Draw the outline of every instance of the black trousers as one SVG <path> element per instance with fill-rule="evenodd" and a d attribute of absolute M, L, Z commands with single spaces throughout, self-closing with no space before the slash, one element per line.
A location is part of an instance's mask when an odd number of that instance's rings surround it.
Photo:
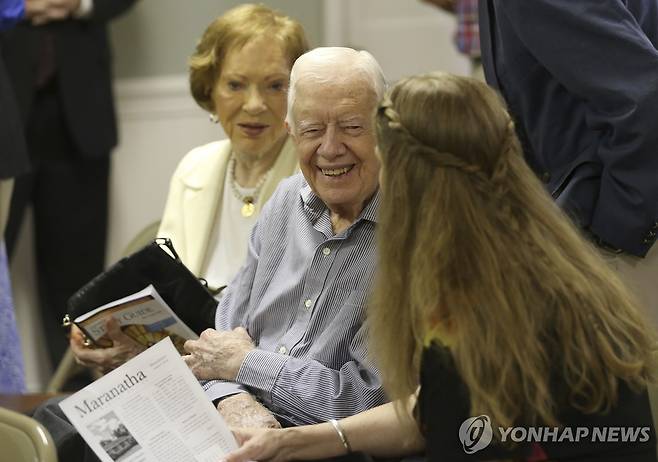
<path fill-rule="evenodd" d="M 72 140 L 58 97 L 56 80 L 37 94 L 26 125 L 26 135 L 33 171 L 16 179 L 6 233 L 6 242 L 10 259 L 13 253 L 27 206 L 32 205 L 34 213 L 34 239 L 38 295 L 41 316 L 51 361 L 56 367 L 68 344 L 61 322 L 69 296 L 104 268 L 107 228 L 109 153 L 101 153 L 95 158 L 83 157 Z"/>

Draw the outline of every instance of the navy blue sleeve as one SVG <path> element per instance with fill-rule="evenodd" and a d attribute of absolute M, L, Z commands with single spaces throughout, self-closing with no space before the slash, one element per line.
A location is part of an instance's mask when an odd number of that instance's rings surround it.
<path fill-rule="evenodd" d="M 645 254 L 651 244 L 645 237 L 658 217 L 658 79 L 658 3 L 654 0 L 506 0 L 495 3 L 498 13 L 506 16 L 514 31 L 527 49 L 556 80 L 585 105 L 587 126 L 598 141 L 597 157 L 603 167 L 598 201 L 593 212 L 591 228 L 602 239 L 639 255 Z M 639 209 L 645 213 L 629 214 L 624 211 Z"/>

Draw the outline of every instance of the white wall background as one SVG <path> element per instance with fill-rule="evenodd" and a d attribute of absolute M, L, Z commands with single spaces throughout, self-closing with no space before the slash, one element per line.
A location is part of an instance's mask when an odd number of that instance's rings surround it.
<path fill-rule="evenodd" d="M 224 137 L 219 126 L 209 123 L 206 114 L 197 107 L 187 92 L 186 59 L 193 49 L 198 37 L 212 19 L 240 1 L 198 0 L 142 0 L 131 12 L 112 25 L 112 41 L 114 45 L 116 88 L 121 143 L 113 154 L 112 167 L 108 263 L 115 261 L 131 238 L 146 225 L 158 219 L 163 209 L 170 176 L 181 157 L 192 147 Z M 262 2 L 299 19 L 305 26 L 312 45 L 346 45 L 370 50 L 379 61 L 391 82 L 404 75 L 439 69 L 464 74 L 468 72 L 468 62 L 455 52 L 452 42 L 455 18 L 416 0 L 270 0 Z M 22 334 L 28 385 L 31 391 L 43 390 L 50 376 L 53 367 L 48 361 L 35 305 L 33 258 L 29 243 L 31 227 L 29 222 L 23 231 L 12 269 L 17 317 Z"/>

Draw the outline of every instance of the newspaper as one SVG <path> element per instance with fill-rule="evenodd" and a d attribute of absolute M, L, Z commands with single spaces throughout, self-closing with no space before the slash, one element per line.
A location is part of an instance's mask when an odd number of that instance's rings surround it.
<path fill-rule="evenodd" d="M 218 462 L 227 453 L 237 448 L 237 444 L 223 419 L 206 396 L 201 386 L 175 349 L 168 337 L 131 360 L 61 402 L 59 406 L 102 462 L 159 462 L 163 461 L 190 462 Z"/>
<path fill-rule="evenodd" d="M 118 320 L 122 332 L 148 348 L 168 336 L 172 339 L 174 345 L 180 354 L 184 354 L 183 345 L 186 340 L 199 338 L 195 332 L 185 325 L 161 297 L 153 286 L 149 285 L 139 292 L 106 304 L 74 319 L 74 323 L 81 329 L 92 343 L 100 347 L 112 347 L 112 341 L 105 336 L 106 331 L 105 324 L 108 317 L 112 316 Z"/>

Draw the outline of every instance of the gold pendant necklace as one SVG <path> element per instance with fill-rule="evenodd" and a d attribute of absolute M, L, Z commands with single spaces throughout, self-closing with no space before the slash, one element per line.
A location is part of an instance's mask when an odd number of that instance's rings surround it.
<path fill-rule="evenodd" d="M 241 209 L 241 215 L 246 218 L 250 217 L 254 214 L 255 210 L 255 206 L 252 197 L 246 197 L 243 199 L 244 203 Z"/>
<path fill-rule="evenodd" d="M 262 175 L 257 184 L 250 195 L 242 195 L 238 190 L 235 179 L 235 166 L 236 162 L 234 157 L 232 156 L 229 162 L 229 175 L 230 185 L 235 198 L 243 202 L 240 211 L 241 215 L 246 218 L 253 216 L 256 210 L 255 202 L 258 195 L 263 186 L 265 181 L 269 175 L 269 171 Z"/>

